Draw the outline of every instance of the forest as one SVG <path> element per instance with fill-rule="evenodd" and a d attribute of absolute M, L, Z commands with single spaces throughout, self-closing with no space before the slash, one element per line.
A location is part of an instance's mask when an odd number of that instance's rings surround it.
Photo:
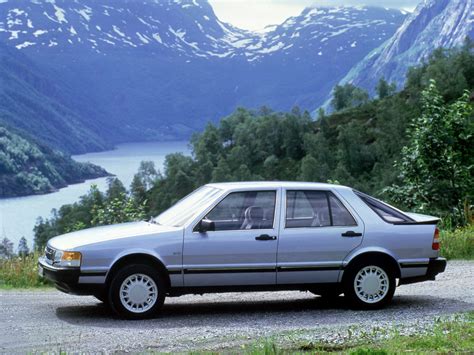
<path fill-rule="evenodd" d="M 126 188 L 119 180 L 110 177 L 108 190 L 102 193 L 94 187 L 76 203 L 54 210 L 50 219 L 39 219 L 35 229 L 35 245 L 40 248 L 52 237 L 63 233 L 94 226 L 148 218 L 156 215 L 196 188 L 209 182 L 256 180 L 292 180 L 328 182 L 347 185 L 385 200 L 401 208 L 442 217 L 444 228 L 453 228 L 472 223 L 472 201 L 474 193 L 474 117 L 473 113 L 474 65 L 474 46 L 472 41 L 467 40 L 461 48 L 449 50 L 437 49 L 424 64 L 409 70 L 404 88 L 397 92 L 395 86 L 382 78 L 376 88 L 377 96 L 371 99 L 365 91 L 350 84 L 337 86 L 333 91 L 332 112 L 327 114 L 321 108 L 316 119 L 296 108 L 289 112 L 275 112 L 266 107 L 256 110 L 240 108 L 216 125 L 210 123 L 203 132 L 194 135 L 191 140 L 192 155 L 174 154 L 167 156 L 163 171 L 157 171 L 152 162 L 143 162 L 130 187 Z"/>
<path fill-rule="evenodd" d="M 71 184 L 98 177 L 109 175 L 103 168 L 89 163 L 80 163 L 75 161 L 68 155 L 52 148 L 24 132 L 20 132 L 5 125 L 0 124 L 0 198 L 27 195 L 48 193 Z"/>

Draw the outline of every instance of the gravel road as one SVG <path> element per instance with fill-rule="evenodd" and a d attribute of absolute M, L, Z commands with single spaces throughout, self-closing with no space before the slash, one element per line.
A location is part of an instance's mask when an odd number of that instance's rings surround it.
<path fill-rule="evenodd" d="M 437 281 L 403 286 L 397 289 L 392 305 L 387 309 L 368 312 L 347 310 L 341 297 L 334 302 L 328 303 L 310 293 L 296 292 L 277 292 L 218 294 L 199 296 L 187 296 L 167 299 L 162 313 L 158 318 L 144 321 L 126 321 L 113 318 L 108 309 L 92 297 L 69 296 L 54 290 L 28 291 L 0 291 L 0 353 L 16 353 L 41 351 L 102 352 L 142 351 L 146 350 L 170 352 L 203 349 L 218 349 L 223 346 L 235 346 L 263 336 L 274 336 L 291 332 L 309 332 L 318 339 L 328 339 L 354 326 L 365 329 L 371 329 L 375 326 L 385 328 L 394 326 L 411 329 L 430 324 L 439 316 L 474 310 L 474 262 L 454 261 L 449 263 L 446 272 L 438 277 Z"/>

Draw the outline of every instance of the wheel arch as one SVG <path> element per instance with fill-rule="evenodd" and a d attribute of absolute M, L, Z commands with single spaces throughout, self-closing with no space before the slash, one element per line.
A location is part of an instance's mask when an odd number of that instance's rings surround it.
<path fill-rule="evenodd" d="M 401 277 L 401 269 L 399 264 L 396 259 L 393 255 L 387 251 L 383 250 L 366 250 L 359 253 L 355 254 L 349 259 L 344 263 L 344 270 L 347 270 L 358 263 L 368 259 L 374 259 L 382 261 L 386 263 L 395 274 L 396 279 Z M 345 272 L 343 272 L 340 278 L 340 281 L 343 281 L 344 279 Z"/>
<path fill-rule="evenodd" d="M 105 283 L 108 287 L 115 273 L 123 267 L 127 265 L 134 264 L 144 264 L 149 265 L 156 268 L 157 270 L 163 278 L 168 289 L 170 288 L 171 283 L 168 271 L 163 262 L 156 256 L 152 254 L 142 251 L 136 251 L 122 255 L 115 260 L 112 264 L 107 273 Z"/>

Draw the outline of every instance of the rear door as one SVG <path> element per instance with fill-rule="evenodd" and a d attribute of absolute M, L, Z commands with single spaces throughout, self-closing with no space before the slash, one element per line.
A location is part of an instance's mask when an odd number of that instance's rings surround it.
<path fill-rule="evenodd" d="M 280 199 L 281 189 L 262 189 L 253 191 L 241 191 L 231 192 L 202 217 L 215 223 L 215 231 L 200 233 L 195 228 L 185 231 L 183 255 L 184 286 L 264 285 L 276 284 L 276 258 L 278 238 L 278 224 L 280 212 Z"/>
<path fill-rule="evenodd" d="M 353 209 L 333 192 L 329 190 L 285 190 L 283 195 L 284 203 L 280 228 L 280 233 L 277 257 L 277 284 L 314 283 L 330 283 L 337 282 L 344 258 L 363 241 L 364 225 Z"/>

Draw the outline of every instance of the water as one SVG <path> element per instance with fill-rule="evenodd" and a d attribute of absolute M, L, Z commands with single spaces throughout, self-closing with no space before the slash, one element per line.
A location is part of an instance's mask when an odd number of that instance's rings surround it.
<path fill-rule="evenodd" d="M 105 177 L 100 179 L 89 180 L 83 183 L 71 185 L 51 194 L 12 198 L 0 199 L 0 238 L 6 237 L 15 243 L 15 252 L 20 238 L 24 235 L 27 239 L 30 247 L 33 243 L 33 228 L 38 217 L 48 218 L 53 207 L 57 209 L 63 205 L 75 202 L 81 196 L 88 192 L 92 184 L 96 184 L 103 192 L 107 186 Z M 189 149 L 186 142 L 178 142 L 155 142 L 133 143 L 118 145 L 116 150 L 73 156 L 75 160 L 82 162 L 90 162 L 103 167 L 109 172 L 115 175 L 128 187 L 138 169 L 140 162 L 144 160 L 155 162 L 156 169 L 162 169 L 166 154 L 178 152 L 189 154 Z"/>

